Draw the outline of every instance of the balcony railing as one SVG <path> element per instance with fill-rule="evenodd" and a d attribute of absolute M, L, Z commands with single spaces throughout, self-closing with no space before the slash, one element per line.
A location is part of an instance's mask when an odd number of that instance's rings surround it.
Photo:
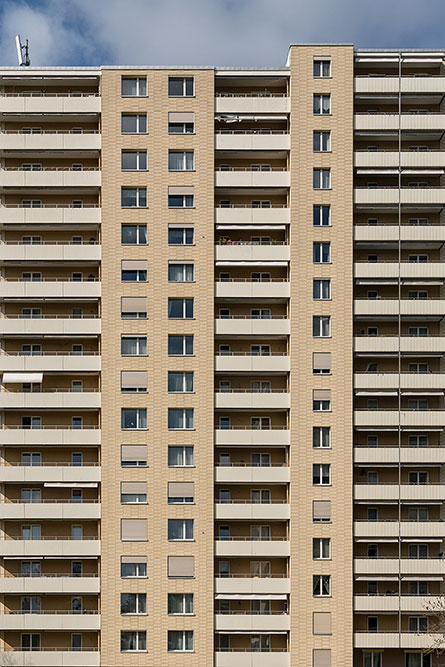
<path fill-rule="evenodd" d="M 221 283 L 269 283 L 273 282 L 278 283 L 287 283 L 290 281 L 286 278 L 274 278 L 258 279 L 254 279 L 250 277 L 244 278 L 220 278 L 216 277 L 214 282 Z"/>
<path fill-rule="evenodd" d="M 74 426 L 70 425 L 49 425 L 33 426 L 15 425 L 11 425 L 3 424 L 0 428 L 0 430 L 11 430 L 15 429 L 26 430 L 43 430 L 48 429 L 77 430 L 82 431 L 80 430 L 100 429 L 101 427 L 97 425 Z"/>
<path fill-rule="evenodd" d="M 266 129 L 256 128 L 258 129 L 235 130 L 221 129 L 217 129 L 214 133 L 221 135 L 288 135 L 290 131 L 286 130 L 276 130 Z"/>
<path fill-rule="evenodd" d="M 246 389 L 241 388 L 237 389 L 238 388 L 231 388 L 227 389 L 216 389 L 214 393 L 221 394 L 232 393 L 255 394 L 260 393 L 275 394 L 288 393 L 289 390 L 284 388 L 282 389 L 256 389 L 244 388 Z"/>
<path fill-rule="evenodd" d="M 68 278 L 41 278 L 38 280 L 30 280 L 22 278 L 11 279 L 9 278 L 3 278 L 0 282 L 5 284 L 18 282 L 23 283 L 34 283 L 32 284 L 41 283 L 56 283 L 61 282 L 65 283 L 67 282 L 71 283 L 94 282 L 100 282 L 100 279 L 96 277 L 92 277 L 84 278 L 78 280 L 67 277 Z"/>
<path fill-rule="evenodd" d="M 85 203 L 81 207 L 69 203 L 59 204 L 51 204 L 43 203 L 38 206 L 24 206 L 21 204 L 17 204 L 1 203 L 0 208 L 30 209 L 53 208 L 71 208 L 75 209 L 90 208 L 100 208 L 100 205 L 96 203 L 89 204 Z"/>
<path fill-rule="evenodd" d="M 100 356 L 100 352 L 83 351 L 80 353 L 69 351 L 45 351 L 37 353 L 35 352 L 31 352 L 29 353 L 20 351 L 16 352 L 8 352 L 3 349 L 0 353 L 0 357 L 29 357 L 52 356 L 63 356 L 61 357 L 70 356 L 76 357 L 93 356 Z"/>
<path fill-rule="evenodd" d="M 239 93 L 225 92 L 221 92 L 215 91 L 215 97 L 242 97 L 240 98 L 249 97 L 288 97 L 287 93 L 281 93 L 271 92 L 267 90 L 262 91 L 256 91 Z"/>
<path fill-rule="evenodd" d="M 1 134 L 14 135 L 24 135 L 29 136 L 50 135 L 71 134 L 75 135 L 90 134 L 100 134 L 100 130 L 82 130 L 81 132 L 67 129 L 68 130 L 42 130 L 38 132 L 34 132 L 32 133 L 28 132 L 24 132 L 21 130 L 3 130 Z"/>
<path fill-rule="evenodd" d="M 289 541 L 289 537 L 284 536 L 282 537 L 273 537 L 275 536 L 258 538 L 250 536 L 237 536 L 221 537 L 223 536 L 215 536 L 215 541 L 246 541 L 263 542 L 278 541 L 282 542 L 285 541 Z"/>
<path fill-rule="evenodd" d="M 40 651 L 44 652 L 48 651 L 55 652 L 96 652 L 100 650 L 96 647 L 90 647 L 84 646 L 81 648 L 66 647 L 62 646 L 54 647 L 49 647 L 43 646 L 36 648 L 10 647 L 4 644 L 1 649 L 1 652 L 40 652 Z"/>
<path fill-rule="evenodd" d="M 65 536 L 49 536 L 45 535 L 41 536 L 37 539 L 27 539 L 20 536 L 0 535 L 0 541 L 21 541 L 25 542 L 42 541 L 86 541 L 95 541 L 99 540 L 99 536 L 83 536 L 79 538 L 76 538 L 69 535 Z"/>
<path fill-rule="evenodd" d="M 50 615 L 48 614 L 79 615 L 86 614 L 90 615 L 95 614 L 101 613 L 97 610 L 82 609 L 78 611 L 74 611 L 70 609 L 60 610 L 47 610 L 33 611 L 25 612 L 21 610 L 12 610 L 3 608 L 3 611 L 0 611 L 0 615 Z"/>
<path fill-rule="evenodd" d="M 71 498 L 61 499 L 43 499 L 35 500 L 11 499 L 3 497 L 0 500 L 0 504 L 61 504 L 73 504 L 71 505 L 80 504 L 97 504 L 101 502 L 100 500 L 96 499 L 91 500 L 89 499 L 80 499 L 72 500 Z"/>
<path fill-rule="evenodd" d="M 83 314 L 76 316 L 68 314 L 64 315 L 57 314 L 51 315 L 43 314 L 38 316 L 27 316 L 20 314 L 10 314 L 0 313 L 0 319 L 21 319 L 25 320 L 52 319 L 100 319 L 99 315 L 93 315 Z"/>
<path fill-rule="evenodd" d="M 48 388 L 30 391 L 7 391 L 4 387 L 0 386 L 0 393 L 15 394 L 20 394 L 24 393 L 28 394 L 51 393 L 77 393 L 81 394 L 90 393 L 100 393 L 100 389 L 92 389 L 84 388 L 81 390 L 71 388 L 73 387 L 61 388 Z"/>
<path fill-rule="evenodd" d="M 280 316 L 262 317 L 247 315 L 229 315 L 225 316 L 216 317 L 216 319 L 224 320 L 222 319 L 229 320 L 231 319 L 240 320 L 287 320 L 290 318 L 286 315 Z"/>
<path fill-rule="evenodd" d="M 231 352 L 224 353 L 216 352 L 214 356 L 223 357 L 239 356 L 244 357 L 252 357 L 256 358 L 276 356 L 289 356 L 287 352 L 272 352 L 268 354 L 259 354 L 257 355 L 250 352 L 235 351 Z M 1 351 L 0 354 L 1 357 Z"/>
<path fill-rule="evenodd" d="M 251 425 L 238 425 L 220 426 L 217 424 L 214 428 L 221 430 L 256 430 L 260 431 L 269 430 L 288 430 L 289 427 L 284 425 L 282 426 L 277 426 L 273 425 L 266 427 L 259 427 Z"/>
<path fill-rule="evenodd" d="M 26 464 L 22 462 L 10 462 L 0 459 L 0 467 L 8 467 L 37 468 L 53 466 L 54 467 L 73 467 L 77 468 L 92 467 L 98 467 L 101 465 L 96 462 L 84 462 L 80 465 L 71 461 L 63 462 L 46 462 L 42 461 L 39 465 L 33 464 Z"/>
<path fill-rule="evenodd" d="M 253 206 L 249 203 L 250 204 L 230 204 L 222 206 L 215 206 L 220 209 L 241 208 L 246 208 L 256 210 L 267 210 L 276 208 L 285 209 L 289 208 L 287 204 L 274 204 L 270 206 Z"/>
<path fill-rule="evenodd" d="M 281 578 L 279 579 L 285 578 L 285 579 L 289 578 L 289 574 L 270 574 L 266 575 L 258 574 L 254 575 L 249 573 L 243 574 L 225 574 L 215 573 L 216 578 L 229 579 L 233 578 L 254 579 L 266 579 Z"/>
<path fill-rule="evenodd" d="M 217 504 L 240 504 L 259 505 L 282 504 L 289 504 L 289 500 L 277 500 L 261 501 L 257 501 L 250 499 L 242 499 L 224 500 L 217 498 L 213 501 Z"/>
<path fill-rule="evenodd" d="M 0 576 L 0 580 L 3 578 L 10 579 L 31 578 L 35 579 L 54 578 L 72 579 L 87 578 L 98 578 L 100 574 L 96 573 L 84 573 L 79 575 L 75 575 L 71 573 L 64 574 L 59 572 L 53 573 L 41 573 L 37 574 L 31 573 L 27 574 L 21 573 L 14 574 L 4 570 Z"/>
<path fill-rule="evenodd" d="M 261 241 L 237 240 L 227 239 L 225 240 L 220 240 L 216 245 L 216 247 L 236 246 L 280 246 L 289 245 L 284 241 L 277 241 L 273 239 L 269 241 Z"/>
<path fill-rule="evenodd" d="M 74 242 L 69 240 L 63 241 L 46 241 L 42 240 L 38 242 L 34 242 L 12 241 L 6 241 L 2 240 L 4 241 L 0 241 L 0 246 L 4 245 L 13 246 L 30 246 L 32 247 L 49 245 L 51 246 L 55 245 L 68 246 L 84 246 L 82 245 L 93 246 L 100 245 L 100 241 L 91 241 L 91 240 L 84 242 L 82 239 L 78 242 Z"/>
<path fill-rule="evenodd" d="M 251 463 L 238 462 L 234 463 L 230 463 L 224 464 L 220 463 L 216 463 L 214 467 L 223 468 L 228 468 L 233 467 L 237 468 L 239 467 L 260 468 L 266 468 L 276 467 L 280 468 L 289 466 L 286 462 L 281 463 L 259 464 Z M 1 461 L 0 464 L 1 466 Z"/>
<path fill-rule="evenodd" d="M 100 97 L 100 94 L 97 92 L 57 92 L 37 91 L 27 92 L 28 93 L 19 92 L 15 93 L 9 92 L 2 92 L 0 97 L 27 97 L 25 98 L 34 97 Z"/>
<path fill-rule="evenodd" d="M 33 173 L 37 173 L 49 171 L 53 172 L 66 171 L 82 172 L 85 171 L 91 172 L 92 171 L 100 171 L 99 167 L 82 167 L 82 169 L 79 169 L 71 167 L 44 167 L 37 169 L 24 169 L 21 167 L 2 167 L 0 170 L 0 175 L 2 171 L 14 172 Z"/>

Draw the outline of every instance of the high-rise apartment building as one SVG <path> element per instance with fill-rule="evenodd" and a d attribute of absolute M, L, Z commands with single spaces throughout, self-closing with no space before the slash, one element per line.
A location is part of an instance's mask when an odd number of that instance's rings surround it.
<path fill-rule="evenodd" d="M 276 69 L 120 67 L 0 69 L 0 374 L 0 666 L 47 667 L 437 667 L 441 663 L 428 649 L 445 644 L 441 633 L 445 568 L 445 270 L 445 51 L 357 51 L 350 45 L 292 45 L 286 66 Z"/>

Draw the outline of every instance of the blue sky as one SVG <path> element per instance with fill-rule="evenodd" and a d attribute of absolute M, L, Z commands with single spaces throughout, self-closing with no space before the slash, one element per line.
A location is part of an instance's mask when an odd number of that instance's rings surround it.
<path fill-rule="evenodd" d="M 425 3 L 417 0 L 294 0 L 13 0 L 0 0 L 0 65 L 16 65 L 14 37 L 17 32 L 29 39 L 32 66 L 81 66 L 106 64 L 135 65 L 171 65 L 175 64 L 233 66 L 280 66 L 284 64 L 289 43 L 352 43 L 362 48 L 445 48 L 445 0 L 429 0 Z"/>

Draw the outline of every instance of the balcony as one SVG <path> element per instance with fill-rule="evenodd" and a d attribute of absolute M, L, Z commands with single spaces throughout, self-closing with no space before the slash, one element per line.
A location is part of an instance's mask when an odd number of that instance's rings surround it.
<path fill-rule="evenodd" d="M 278 318 L 260 319 L 248 317 L 229 317 L 231 318 L 215 319 L 215 335 L 227 336 L 239 336 L 239 335 L 268 337 L 271 336 L 286 336 L 290 334 L 290 321 L 286 318 Z M 0 335 L 1 333 L 2 321 L 0 318 Z"/>
<path fill-rule="evenodd" d="M 356 242 L 397 242 L 399 238 L 399 227 L 395 225 L 354 225 L 354 238 Z M 427 225 L 423 226 L 407 225 L 400 226 L 400 240 L 410 242 L 430 242 L 443 243 L 445 240 L 445 225 Z"/>
<path fill-rule="evenodd" d="M 258 208 L 245 207 L 241 206 L 230 206 L 232 207 L 215 208 L 215 220 L 216 224 L 241 224 L 264 225 L 282 225 L 290 223 L 290 209 L 286 207 Z M 1 208 L 0 210 L 0 223 L 1 221 Z"/>
<path fill-rule="evenodd" d="M 396 447 L 360 447 L 354 446 L 354 462 L 357 464 L 392 464 L 397 465 L 399 461 L 399 449 Z M 440 465 L 445 464 L 445 447 L 427 447 L 423 448 L 411 447 L 402 447 L 400 450 L 400 459 L 401 463 L 406 464 L 410 463 L 415 464 L 436 464 Z"/>
<path fill-rule="evenodd" d="M 355 94 L 372 93 L 393 93 L 395 94 L 399 92 L 399 76 L 355 76 Z M 445 77 L 441 76 L 419 76 L 402 76 L 400 80 L 400 91 L 403 93 L 445 93 Z"/>
<path fill-rule="evenodd" d="M 0 667 L 99 667 L 100 663 L 100 653 L 96 650 L 89 650 L 75 651 L 59 647 L 50 649 L 48 648 L 38 651 L 31 652 L 18 650 L 11 650 L 7 648 L 0 651 Z"/>
<path fill-rule="evenodd" d="M 238 131 L 224 130 L 215 134 L 215 150 L 234 151 L 252 150 L 267 151 L 286 151 L 290 150 L 290 135 L 285 131 L 270 131 L 262 133 L 262 130 L 242 131 Z M 0 150 L 2 145 L 0 140 Z"/>
<path fill-rule="evenodd" d="M 98 354 L 69 354 L 56 351 L 52 353 L 47 352 L 39 355 L 9 354 L 6 353 L 0 354 L 0 372 L 55 372 L 70 373 L 99 372 L 101 368 L 101 356 Z"/>
<path fill-rule="evenodd" d="M 101 292 L 101 283 L 95 280 L 71 281 L 60 280 L 60 281 L 45 280 L 33 282 L 18 280 L 2 280 L 0 283 L 0 298 L 3 300 L 12 299 L 16 300 L 39 299 L 77 299 L 88 300 L 100 298 Z"/>
<path fill-rule="evenodd" d="M 221 466 L 215 467 L 214 480 L 216 484 L 220 483 L 225 484 L 282 484 L 290 482 L 290 468 L 286 466 L 240 466 L 235 464 L 231 466 Z M 0 466 L 0 482 L 2 470 Z"/>
<path fill-rule="evenodd" d="M 398 649 L 422 649 L 433 646 L 438 649 L 438 646 L 445 647 L 445 641 L 442 634 L 429 634 L 405 633 L 391 632 L 378 633 L 354 632 L 354 648 L 381 649 L 391 648 Z"/>
<path fill-rule="evenodd" d="M 59 574 L 55 574 L 51 576 L 15 577 L 0 577 L 0 594 L 5 595 L 15 594 L 22 595 L 54 594 L 75 595 L 95 595 L 100 593 L 100 578 L 97 576 L 83 576 L 79 577 L 65 576 Z"/>
<path fill-rule="evenodd" d="M 355 130 L 388 131 L 397 131 L 399 128 L 399 115 L 396 113 L 378 113 L 374 114 L 362 113 L 355 113 L 354 118 Z M 407 130 L 414 131 L 418 130 L 423 131 L 427 130 L 442 131 L 445 126 L 445 114 L 437 113 L 416 114 L 414 113 L 402 113 L 400 122 L 401 130 Z"/>
<path fill-rule="evenodd" d="M 101 429 L 92 427 L 79 429 L 60 425 L 50 427 L 27 429 L 19 427 L 4 427 L 0 429 L 0 446 L 19 446 L 26 447 L 31 446 L 46 447 L 62 446 L 75 447 L 92 446 L 96 447 L 100 445 L 101 441 Z"/>
<path fill-rule="evenodd" d="M 273 614 L 247 614 L 240 613 L 238 614 L 215 614 L 215 631 L 224 633 L 243 632 L 261 632 L 263 633 L 286 632 L 290 630 L 290 616 L 281 613 Z"/>
<path fill-rule="evenodd" d="M 101 110 L 101 97 L 97 94 L 90 93 L 71 95 L 59 93 L 51 94 L 47 94 L 39 96 L 25 96 L 18 94 L 3 94 L 0 99 L 0 114 L 59 114 L 63 113 L 78 114 L 90 114 L 95 113 L 99 114 Z"/>
<path fill-rule="evenodd" d="M 426 390 L 443 391 L 445 384 L 445 373 L 416 373 L 402 372 L 400 375 L 400 389 L 405 390 Z M 365 372 L 354 374 L 354 386 L 355 390 L 396 390 L 399 386 L 399 375 L 396 373 L 370 373 Z"/>
<path fill-rule="evenodd" d="M 38 208 L 27 208 L 16 206 L 6 206 L 0 206 L 0 227 L 11 224 L 16 225 L 44 224 L 49 226 L 58 224 L 70 226 L 84 225 L 95 226 L 101 224 L 101 208 L 92 206 L 80 208 L 62 206 L 45 206 Z"/>
<path fill-rule="evenodd" d="M 27 484 L 49 482 L 76 483 L 99 483 L 101 480 L 101 469 L 99 465 L 70 465 L 62 463 L 51 463 L 51 465 L 36 465 L 26 466 L 17 464 L 13 465 L 9 465 L 3 462 L 0 466 L 0 483 L 7 483 Z"/>
<path fill-rule="evenodd" d="M 399 168 L 399 153 L 396 151 L 385 150 L 373 151 L 362 150 L 354 152 L 355 168 Z M 440 150 L 428 151 L 415 151 L 403 150 L 400 154 L 400 166 L 403 168 L 419 168 L 423 169 L 432 168 L 442 168 L 445 163 L 445 152 Z"/>
<path fill-rule="evenodd" d="M 17 169 L 6 169 L 4 168 L 0 170 L 0 189 L 33 188 L 92 188 L 96 189 L 100 187 L 101 183 L 101 172 L 98 170 L 87 170 L 75 171 L 68 169 L 44 169 L 40 171 L 26 171 Z"/>
<path fill-rule="evenodd" d="M 397 575 L 399 568 L 399 560 L 395 558 L 354 558 L 354 571 L 356 575 Z M 445 560 L 437 558 L 413 559 L 402 559 L 400 561 L 400 570 L 402 575 L 430 575 L 443 576 L 445 573 Z"/>
<path fill-rule="evenodd" d="M 63 520 L 67 521 L 76 520 L 100 520 L 101 508 L 99 501 L 84 501 L 80 503 L 65 501 L 44 501 L 39 502 L 25 503 L 20 501 L 10 502 L 0 502 L 0 520 L 25 520 L 29 521 L 34 520 Z"/>
<path fill-rule="evenodd" d="M 403 279 L 445 279 L 445 262 L 438 261 L 434 262 L 417 263 L 404 261 L 400 263 L 400 277 Z M 399 276 L 399 266 L 397 262 L 354 262 L 354 278 L 361 279 L 373 280 L 390 278 L 394 279 Z"/>
<path fill-rule="evenodd" d="M 26 134 L 15 132 L 5 132 L 1 134 L 0 141 L 0 153 L 10 151 L 99 151 L 101 147 L 101 136 L 98 132 L 92 131 L 81 133 L 72 133 L 64 131 L 56 132 L 47 131 L 39 134 Z"/>
<path fill-rule="evenodd" d="M 418 318 L 427 317 L 443 317 L 445 314 L 445 301 L 440 299 L 417 300 L 415 299 L 400 299 L 400 314 L 403 316 L 409 316 Z M 377 316 L 381 317 L 390 316 L 394 317 L 398 315 L 399 309 L 399 303 L 397 299 L 364 299 L 354 299 L 354 311 L 356 316 Z"/>
<path fill-rule="evenodd" d="M 39 409 L 50 410 L 57 409 L 72 410 L 83 409 L 87 410 L 92 409 L 99 409 L 101 406 L 101 393 L 98 391 L 68 391 L 48 390 L 37 392 L 10 392 L 0 391 L 0 409 L 36 410 Z"/>
<path fill-rule="evenodd" d="M 430 521 L 422 522 L 402 521 L 400 524 L 400 534 L 402 538 L 445 538 L 445 523 L 441 521 Z M 377 538 L 382 537 L 397 538 L 399 534 L 399 528 L 397 520 L 387 521 L 378 521 L 374 522 L 362 521 L 354 521 L 354 535 L 358 538 Z"/>
<path fill-rule="evenodd" d="M 429 608 L 434 608 L 441 609 L 443 596 L 414 596 L 404 595 L 400 596 L 394 595 L 381 595 L 377 596 L 357 595 L 354 598 L 354 612 L 361 612 L 384 613 L 398 613 L 400 601 L 401 612 L 424 612 Z"/>
<path fill-rule="evenodd" d="M 290 520 L 290 508 L 289 504 L 282 502 L 261 503 L 254 504 L 248 501 L 231 501 L 227 503 L 215 502 L 215 520 L 231 521 L 242 520 L 263 520 L 267 521 L 286 520 Z M 1 503 L 0 505 L 0 519 L 1 517 Z"/>
<path fill-rule="evenodd" d="M 282 373 L 290 371 L 290 356 L 282 354 L 261 355 L 251 355 L 247 353 L 232 353 L 228 355 L 219 355 L 215 356 L 215 372 L 232 373 L 230 372 L 238 373 L 242 372 L 253 373 Z M 2 359 L 0 355 L 0 368 L 1 370 Z"/>
<path fill-rule="evenodd" d="M 215 260 L 221 262 L 227 261 L 234 262 L 238 261 L 243 262 L 268 262 L 283 261 L 288 262 L 290 259 L 290 246 L 282 244 L 274 245 L 270 244 L 236 243 L 232 242 L 224 245 L 216 245 L 215 250 Z M 0 248 L 0 260 L 1 258 L 1 246 Z"/>
<path fill-rule="evenodd" d="M 256 188 L 272 188 L 277 187 L 282 188 L 286 188 L 290 187 L 290 172 L 284 170 L 256 171 L 248 169 L 232 169 L 230 170 L 221 170 L 215 172 L 215 187 L 231 188 L 241 188 L 245 187 Z"/>
<path fill-rule="evenodd" d="M 418 188 L 402 187 L 400 199 L 402 205 L 431 205 L 442 206 L 445 201 L 445 189 L 440 187 Z M 372 188 L 367 187 L 359 188 L 354 188 L 354 203 L 357 205 L 374 205 L 378 204 L 385 205 L 397 205 L 399 200 L 399 190 L 395 187 Z"/>
<path fill-rule="evenodd" d="M 286 427 L 282 427 L 269 429 L 253 429 L 247 428 L 215 429 L 215 445 L 227 447 L 238 446 L 244 447 L 255 446 L 273 446 L 286 447 L 290 445 L 290 432 Z"/>
<path fill-rule="evenodd" d="M 356 428 L 370 427 L 375 428 L 389 428 L 396 431 L 399 423 L 399 415 L 397 410 L 354 410 L 354 424 Z M 401 426 L 406 428 L 409 427 L 423 428 L 437 430 L 442 430 L 445 422 L 445 410 L 430 410 L 426 411 L 408 410 L 402 410 L 400 414 Z"/>
<path fill-rule="evenodd" d="M 249 595 L 274 594 L 279 595 L 286 595 L 290 593 L 290 579 L 286 577 L 266 577 L 260 578 L 247 576 L 243 577 L 215 578 L 215 594 L 221 598 L 225 595 L 234 595 L 238 594 Z"/>
<path fill-rule="evenodd" d="M 49 243 L 34 245 L 29 245 L 10 243 L 4 243 L 0 245 L 0 262 L 22 262 L 26 263 L 43 262 L 48 262 L 52 263 L 59 262 L 99 262 L 101 258 L 101 246 L 89 244 L 77 245 L 62 243 Z"/>
<path fill-rule="evenodd" d="M 290 653 L 283 650 L 264 652 L 258 652 L 242 651 L 234 649 L 227 652 L 215 652 L 215 667 L 291 667 Z"/>
<path fill-rule="evenodd" d="M 243 113 L 250 114 L 285 114 L 290 112 L 290 98 L 284 95 L 274 95 L 232 94 L 225 93 L 221 96 L 217 95 L 215 99 L 215 113 L 224 114 L 239 114 Z"/>
<path fill-rule="evenodd" d="M 290 408 L 290 394 L 284 391 L 258 392 L 254 392 L 247 390 L 230 390 L 232 391 L 215 392 L 215 409 L 239 410 L 263 410 L 267 409 L 274 410 L 282 410 Z M 1 404 L 1 393 L 0 395 L 0 406 Z"/>
<path fill-rule="evenodd" d="M 267 281 L 252 281 L 248 279 L 244 280 L 237 280 L 218 282 L 215 283 L 215 297 L 228 299 L 239 298 L 257 299 L 257 300 L 274 298 L 283 299 L 288 299 L 290 296 L 290 283 L 286 280 L 279 279 Z"/>
<path fill-rule="evenodd" d="M 0 613 L 0 631 L 6 632 L 9 631 L 30 632 L 37 631 L 96 631 L 100 630 L 100 615 L 96 612 L 90 611 L 80 614 L 70 613 L 66 613 L 62 610 L 61 611 L 42 612 L 38 614 L 29 613 Z"/>
<path fill-rule="evenodd" d="M 290 542 L 285 538 L 279 538 L 275 540 L 266 540 L 262 541 L 249 538 L 234 538 L 227 540 L 215 540 L 215 556 L 223 558 L 238 557 L 290 557 Z"/>
<path fill-rule="evenodd" d="M 5 539 L 0 539 L 0 557 L 9 558 L 29 558 L 34 557 L 71 558 L 76 559 L 96 557 L 100 557 L 100 541 L 96 538 L 76 540 L 66 539 L 59 537 L 50 537 L 39 540 Z"/>
<path fill-rule="evenodd" d="M 356 354 L 375 352 L 376 355 L 388 353 L 397 354 L 399 347 L 399 339 L 397 335 L 391 336 L 359 336 L 354 338 L 354 350 Z M 423 336 L 419 337 L 411 336 L 400 336 L 400 349 L 402 353 L 412 353 L 416 354 L 429 353 L 434 353 L 443 354 L 445 351 L 445 336 Z"/>
<path fill-rule="evenodd" d="M 96 336 L 101 334 L 101 320 L 97 317 L 85 317 L 79 318 L 62 315 L 64 316 L 52 316 L 30 319 L 17 316 L 8 316 L 0 317 L 0 336 L 37 336 L 42 335 L 78 337 L 87 336 Z"/>
<path fill-rule="evenodd" d="M 442 501 L 445 497 L 445 484 L 430 484 L 420 485 L 400 484 L 400 499 L 408 501 Z M 354 496 L 356 501 L 366 500 L 379 501 L 384 501 L 393 500 L 399 497 L 399 487 L 397 483 L 391 484 L 364 484 L 354 484 Z"/>

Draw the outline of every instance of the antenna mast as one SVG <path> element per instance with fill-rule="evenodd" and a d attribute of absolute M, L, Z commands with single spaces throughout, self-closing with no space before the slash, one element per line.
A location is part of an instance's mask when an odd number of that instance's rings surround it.
<path fill-rule="evenodd" d="M 23 46 L 21 43 L 20 35 L 16 35 L 15 39 L 17 54 L 18 62 L 19 66 L 23 66 L 28 67 L 30 66 L 30 62 L 28 46 L 28 38 Z"/>

